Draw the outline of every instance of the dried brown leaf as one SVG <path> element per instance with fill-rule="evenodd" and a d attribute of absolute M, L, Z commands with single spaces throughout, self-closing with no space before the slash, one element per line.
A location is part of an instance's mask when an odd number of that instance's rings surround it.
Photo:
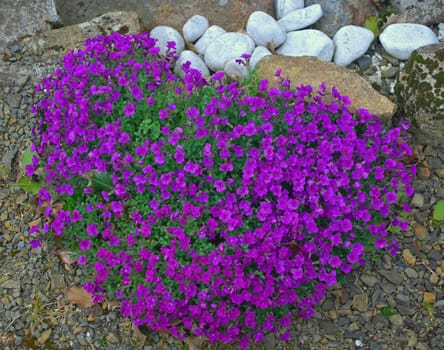
<path fill-rule="evenodd" d="M 74 264 L 77 260 L 78 259 L 74 257 L 75 255 L 75 253 L 67 251 L 59 251 L 59 255 L 63 263 L 70 265 Z"/>
<path fill-rule="evenodd" d="M 121 305 L 120 301 L 114 300 L 110 300 L 112 301 L 107 301 L 107 309 L 112 311 L 113 310 L 120 308 L 120 303 Z"/>
<path fill-rule="evenodd" d="M 85 173 L 81 176 L 86 179 L 87 179 L 88 183 L 87 183 L 86 187 L 90 187 L 92 186 L 93 172 L 94 171 L 89 171 Z"/>
<path fill-rule="evenodd" d="M 203 337 L 189 336 L 184 339 L 184 342 L 188 345 L 189 349 L 190 350 L 201 350 L 205 349 L 205 346 L 208 341 L 207 339 Z"/>
<path fill-rule="evenodd" d="M 141 349 L 144 347 L 146 340 L 147 337 L 142 333 L 138 326 L 136 326 L 133 324 L 132 323 L 133 335 L 139 342 L 139 349 Z"/>
<path fill-rule="evenodd" d="M 64 289 L 65 298 L 71 302 L 72 302 L 78 305 L 79 307 L 84 308 L 88 308 L 93 306 L 94 305 L 93 298 L 92 294 L 88 292 L 84 289 L 82 287 L 76 286 L 71 286 L 73 287 L 68 287 Z"/>
<path fill-rule="evenodd" d="M 28 223 L 28 225 L 30 228 L 35 226 L 39 226 L 41 223 L 41 219 L 39 218 L 37 219 L 36 219 Z"/>

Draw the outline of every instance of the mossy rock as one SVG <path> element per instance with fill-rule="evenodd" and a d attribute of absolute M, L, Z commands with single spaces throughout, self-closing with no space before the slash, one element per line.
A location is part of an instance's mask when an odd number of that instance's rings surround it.
<path fill-rule="evenodd" d="M 396 97 L 398 105 L 404 116 L 411 121 L 412 129 L 415 134 L 417 141 L 422 144 L 429 144 L 435 147 L 444 148 L 444 43 L 422 47 L 414 51 L 401 72 L 395 90 Z"/>

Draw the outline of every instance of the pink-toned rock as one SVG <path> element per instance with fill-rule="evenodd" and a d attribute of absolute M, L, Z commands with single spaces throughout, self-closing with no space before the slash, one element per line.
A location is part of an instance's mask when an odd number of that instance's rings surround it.
<path fill-rule="evenodd" d="M 61 18 L 66 25 L 76 24 L 90 20 L 92 18 L 104 13 L 116 11 L 135 11 L 141 17 L 142 23 L 147 31 L 158 25 L 167 25 L 172 27 L 181 32 L 183 24 L 191 17 L 198 14 L 207 18 L 210 26 L 216 24 L 221 26 L 227 31 L 236 31 L 240 29 L 245 29 L 245 23 L 252 12 L 257 11 L 263 11 L 274 16 L 273 5 L 273 0 L 189 0 L 185 1 L 169 0 L 92 0 L 84 1 L 62 0 L 57 0 L 57 8 Z"/>
<path fill-rule="evenodd" d="M 170 4 L 160 5 L 152 16 L 141 16 L 144 23 L 150 28 L 160 24 L 164 25 L 168 25 L 173 27 L 180 31 L 184 23 L 191 17 L 196 14 L 206 17 L 211 25 L 215 24 L 220 26 L 228 32 L 245 30 L 246 23 L 251 13 L 255 11 L 263 11 L 273 16 L 273 7 L 272 0 L 253 0 L 231 1 L 201 0 L 194 1 L 192 6 L 187 2 L 178 2 L 174 4 Z"/>
<path fill-rule="evenodd" d="M 373 114 L 377 115 L 381 120 L 385 121 L 391 118 L 396 111 L 397 106 L 386 97 L 382 95 L 370 86 L 371 85 L 358 74 L 347 69 L 338 66 L 330 62 L 324 62 L 312 57 L 289 57 L 275 55 L 265 57 L 258 63 L 258 75 L 259 79 L 267 79 L 273 84 L 278 84 L 279 78 L 275 77 L 275 73 L 278 69 L 282 70 L 281 77 L 289 79 L 294 87 L 302 84 L 307 85 L 312 85 L 315 89 L 324 81 L 329 92 L 334 85 L 341 94 L 349 96 L 352 103 L 350 109 L 352 112 L 360 108 L 366 108 Z"/>

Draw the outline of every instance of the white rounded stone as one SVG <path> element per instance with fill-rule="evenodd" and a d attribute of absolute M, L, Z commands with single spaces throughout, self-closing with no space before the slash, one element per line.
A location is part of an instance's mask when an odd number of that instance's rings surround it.
<path fill-rule="evenodd" d="M 180 55 L 176 63 L 175 69 L 175 73 L 182 78 L 186 75 L 182 68 L 183 64 L 190 62 L 190 67 L 199 70 L 203 76 L 210 76 L 209 70 L 200 56 L 190 50 L 184 50 Z"/>
<path fill-rule="evenodd" d="M 287 56 L 314 56 L 323 61 L 331 61 L 334 53 L 334 43 L 328 36 L 319 30 L 308 29 L 306 30 L 296 31 L 287 33 L 287 40 L 275 51 L 279 54 Z"/>
<path fill-rule="evenodd" d="M 334 62 L 339 66 L 347 66 L 354 61 L 366 53 L 374 38 L 373 32 L 365 28 L 352 25 L 347 25 L 338 30 L 333 38 L 335 46 Z"/>
<path fill-rule="evenodd" d="M 198 52 L 198 53 L 203 55 L 209 44 L 215 40 L 218 37 L 226 33 L 224 29 L 217 25 L 212 25 L 206 30 L 202 36 L 195 44 L 195 48 Z"/>
<path fill-rule="evenodd" d="M 271 55 L 273 54 L 265 47 L 263 46 L 257 46 L 251 55 L 249 62 L 250 67 L 253 68 L 258 64 L 260 60 L 266 56 Z"/>
<path fill-rule="evenodd" d="M 224 69 L 225 63 L 232 58 L 237 58 L 242 56 L 242 54 L 251 54 L 255 47 L 254 41 L 248 35 L 237 32 L 229 32 L 219 36 L 209 45 L 205 51 L 204 60 L 207 65 L 212 71 L 216 71 Z"/>
<path fill-rule="evenodd" d="M 232 58 L 227 61 L 224 66 L 224 71 L 227 77 L 231 78 L 231 79 L 239 81 L 248 76 L 249 73 L 245 59 L 239 58 Z"/>
<path fill-rule="evenodd" d="M 297 30 L 305 28 L 315 23 L 322 17 L 323 13 L 322 8 L 320 4 L 316 4 L 307 7 L 303 9 L 295 10 L 288 13 L 280 19 L 279 19 L 278 23 L 282 25 L 284 29 L 288 32 Z"/>
<path fill-rule="evenodd" d="M 202 36 L 209 26 L 209 21 L 203 16 L 199 15 L 195 15 L 190 18 L 187 21 L 183 26 L 182 30 L 184 38 L 188 42 L 194 43 L 198 39 Z"/>
<path fill-rule="evenodd" d="M 257 45 L 267 46 L 267 44 L 273 44 L 276 48 L 280 45 L 285 41 L 286 37 L 286 33 L 282 27 L 273 17 L 266 13 L 262 11 L 254 11 L 250 16 L 247 22 L 246 29 L 248 35 L 254 40 Z"/>
<path fill-rule="evenodd" d="M 296 10 L 305 8 L 304 7 L 304 0 L 274 0 L 274 7 L 276 16 L 279 20 L 281 18 L 290 12 Z"/>
<path fill-rule="evenodd" d="M 153 38 L 157 40 L 157 45 L 160 49 L 160 55 L 166 55 L 167 49 L 167 43 L 173 40 L 176 44 L 176 55 L 180 55 L 180 54 L 184 49 L 185 45 L 184 40 L 180 33 L 175 29 L 171 27 L 167 26 L 157 26 L 151 30 L 150 35 Z"/>
<path fill-rule="evenodd" d="M 380 41 L 384 49 L 391 55 L 402 60 L 407 60 L 415 49 L 423 46 L 435 44 L 439 42 L 437 37 L 431 29 L 424 25 L 411 23 L 398 23 L 387 26 L 385 29 L 379 36 Z"/>

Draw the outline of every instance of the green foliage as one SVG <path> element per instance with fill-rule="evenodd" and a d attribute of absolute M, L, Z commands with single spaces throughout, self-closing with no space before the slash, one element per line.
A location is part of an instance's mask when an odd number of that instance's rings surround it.
<path fill-rule="evenodd" d="M 106 191 L 108 192 L 113 190 L 114 188 L 111 175 L 107 173 L 100 173 L 96 171 L 93 174 L 91 181 L 91 187 L 96 191 L 99 193 L 102 191 Z"/>
<path fill-rule="evenodd" d="M 382 307 L 380 310 L 380 312 L 384 317 L 389 318 L 394 315 L 398 313 L 390 307 Z"/>
<path fill-rule="evenodd" d="M 444 200 L 442 199 L 441 198 L 433 207 L 433 221 L 439 223 L 444 222 Z"/>
<path fill-rule="evenodd" d="M 376 41 L 381 32 L 381 29 L 387 21 L 388 18 L 395 13 L 394 9 L 390 8 L 388 8 L 381 11 L 378 16 L 373 15 L 366 18 L 364 22 L 364 27 L 370 30 L 374 33 L 375 39 L 374 37 L 374 41 Z"/>
<path fill-rule="evenodd" d="M 379 21 L 378 17 L 373 15 L 373 16 L 368 17 L 366 18 L 364 23 L 364 27 L 370 30 L 374 33 L 375 39 L 379 36 L 380 32 L 379 31 L 378 21 Z"/>
<path fill-rule="evenodd" d="M 29 146 L 24 152 L 22 157 L 21 168 L 22 166 L 22 171 L 25 172 L 25 170 L 26 166 L 32 164 L 32 159 L 34 155 L 37 156 L 37 154 L 33 152 L 32 153 Z"/>
<path fill-rule="evenodd" d="M 40 189 L 44 187 L 44 184 L 40 182 L 35 182 L 31 177 L 25 176 L 19 180 L 19 181 L 14 184 L 15 185 L 21 188 L 26 192 L 36 195 Z"/>
<path fill-rule="evenodd" d="M 43 186 L 44 188 L 44 183 L 36 181 L 30 176 L 22 176 L 14 185 L 19 187 L 23 189 L 24 191 L 35 195 Z M 21 171 L 24 175 L 26 172 L 26 166 L 32 164 L 32 158 L 37 154 L 31 151 L 29 146 L 24 152 L 22 157 L 21 166 Z"/>

